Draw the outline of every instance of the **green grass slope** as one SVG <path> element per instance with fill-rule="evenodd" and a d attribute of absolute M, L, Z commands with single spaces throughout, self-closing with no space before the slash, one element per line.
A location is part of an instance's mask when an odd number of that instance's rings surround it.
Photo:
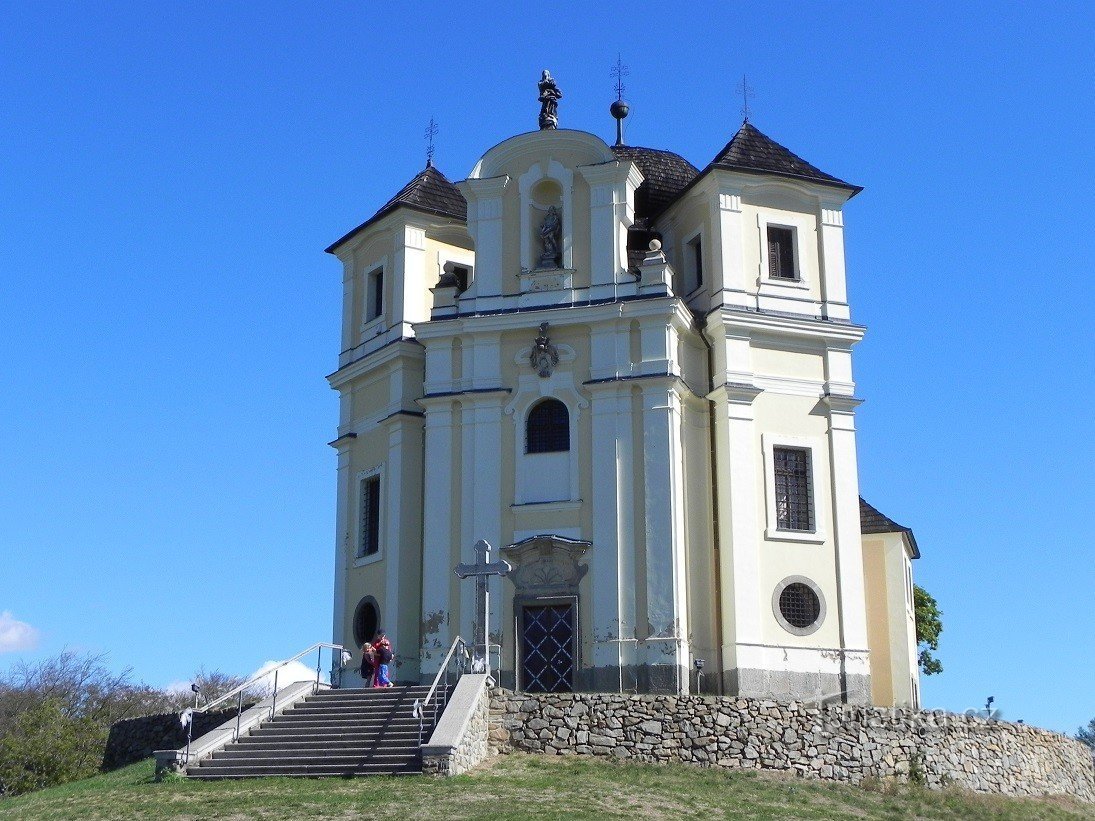
<path fill-rule="evenodd" d="M 263 779 L 234 782 L 195 782 L 175 777 L 155 784 L 150 760 L 111 773 L 25 796 L 0 801 L 0 819 L 308 819 L 414 818 L 445 819 L 699 818 L 906 819 L 1056 819 L 1095 818 L 1095 807 L 1063 799 L 1028 800 L 976 795 L 963 792 L 932 792 L 909 786 L 867 789 L 746 772 L 732 772 L 675 765 L 624 764 L 562 757 L 507 756 L 458 778 L 392 777 L 317 780 Z"/>

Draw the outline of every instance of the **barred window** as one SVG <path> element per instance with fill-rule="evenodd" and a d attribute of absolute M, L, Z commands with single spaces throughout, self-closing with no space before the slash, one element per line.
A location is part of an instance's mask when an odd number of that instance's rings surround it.
<path fill-rule="evenodd" d="M 358 549 L 358 558 L 375 554 L 379 551 L 380 495 L 380 475 L 361 479 L 361 498 L 360 539 Z"/>
<path fill-rule="evenodd" d="M 796 279 L 793 245 L 793 231 L 789 228 L 774 226 L 767 226 L 769 279 Z"/>
<path fill-rule="evenodd" d="M 570 450 L 569 413 L 566 406 L 560 401 L 555 399 L 545 399 L 534 406 L 529 413 L 526 425 L 526 453 L 566 452 Z"/>
<path fill-rule="evenodd" d="M 775 447 L 773 451 L 774 469 L 774 483 L 777 517 L 777 527 L 782 530 L 810 531 L 814 530 L 814 518 L 811 497 L 809 451 L 805 449 Z"/>
<path fill-rule="evenodd" d="M 790 625 L 801 629 L 809 627 L 818 620 L 820 613 L 820 602 L 818 597 L 810 587 L 800 582 L 794 582 L 786 586 L 780 594 L 779 599 L 779 609 L 783 617 Z"/>

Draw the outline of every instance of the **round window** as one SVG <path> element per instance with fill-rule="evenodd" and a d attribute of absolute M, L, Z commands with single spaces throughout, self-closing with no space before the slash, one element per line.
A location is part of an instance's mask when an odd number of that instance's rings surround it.
<path fill-rule="evenodd" d="M 780 612 L 789 623 L 798 628 L 804 628 L 810 626 L 817 620 L 820 610 L 820 603 L 818 598 L 812 590 L 803 583 L 792 583 L 785 588 L 781 594 L 779 602 Z"/>
<path fill-rule="evenodd" d="M 357 647 L 361 646 L 367 641 L 372 641 L 376 634 L 379 623 L 379 611 L 376 601 L 371 597 L 364 597 L 356 607 L 353 623 L 353 631 Z"/>
<path fill-rule="evenodd" d="M 825 605 L 820 589 L 810 580 L 804 577 L 797 576 L 784 579 L 776 588 L 773 595 L 773 608 L 775 617 L 784 629 L 795 635 L 808 635 L 819 629 L 824 619 Z"/>

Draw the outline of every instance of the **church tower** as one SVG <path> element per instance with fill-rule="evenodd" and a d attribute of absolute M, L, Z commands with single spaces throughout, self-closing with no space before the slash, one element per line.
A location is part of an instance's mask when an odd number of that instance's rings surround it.
<path fill-rule="evenodd" d="M 474 545 L 484 539 L 514 568 L 490 580 L 492 661 L 503 685 L 528 690 L 683 692 L 699 689 L 767 698 L 914 705 L 918 699 L 910 560 L 919 556 L 912 534 L 859 499 L 852 350 L 865 331 L 850 318 L 845 277 L 843 208 L 861 189 L 819 170 L 746 123 L 702 170 L 670 151 L 606 143 L 592 133 L 558 128 L 558 85 L 543 72 L 539 129 L 506 139 L 484 153 L 464 180 L 454 184 L 430 164 L 374 216 L 328 248 L 344 265 L 342 352 L 330 383 L 340 394 L 334 641 L 357 646 L 382 626 L 396 645 L 401 680 L 431 680 L 455 636 L 473 635 L 473 586 L 453 574 L 455 564 L 475 562 Z"/>

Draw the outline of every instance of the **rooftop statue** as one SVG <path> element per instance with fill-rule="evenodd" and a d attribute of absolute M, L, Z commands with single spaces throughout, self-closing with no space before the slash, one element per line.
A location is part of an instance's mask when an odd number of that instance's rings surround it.
<path fill-rule="evenodd" d="M 538 84 L 541 107 L 539 118 L 539 126 L 541 130 L 558 128 L 558 101 L 563 95 L 549 71 L 545 69 Z"/>

